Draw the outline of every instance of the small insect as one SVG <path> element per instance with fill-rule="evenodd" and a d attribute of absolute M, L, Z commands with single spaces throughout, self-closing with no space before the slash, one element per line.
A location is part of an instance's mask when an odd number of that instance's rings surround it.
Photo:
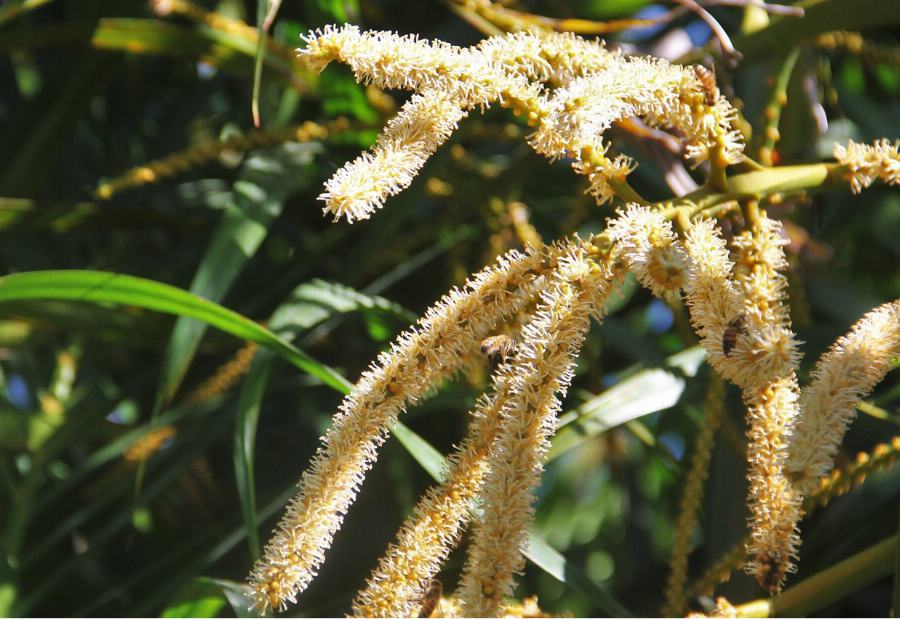
<path fill-rule="evenodd" d="M 516 341 L 511 337 L 507 335 L 496 335 L 484 339 L 481 344 L 481 352 L 486 355 L 491 363 L 494 364 L 499 360 L 506 361 L 515 356 L 516 350 Z"/>
<path fill-rule="evenodd" d="M 709 106 L 714 105 L 718 98 L 718 90 L 715 72 L 702 65 L 692 65 L 696 77 L 700 83 L 705 97 L 705 103 Z"/>
<path fill-rule="evenodd" d="M 722 336 L 722 351 L 725 356 L 729 356 L 736 344 L 738 335 L 742 335 L 746 333 L 745 316 L 742 314 L 737 316 L 728 322 Z"/>
<path fill-rule="evenodd" d="M 766 557 L 758 557 L 760 564 L 760 568 L 757 574 L 757 578 L 760 585 L 768 591 L 772 595 L 778 592 L 781 587 L 781 583 L 784 577 L 784 572 L 779 563 L 775 557 L 768 556 Z"/>
<path fill-rule="evenodd" d="M 422 618 L 437 617 L 441 617 L 440 606 L 440 602 L 443 590 L 441 581 L 434 579 L 430 583 L 422 597 L 422 605 L 419 612 L 418 617 Z"/>

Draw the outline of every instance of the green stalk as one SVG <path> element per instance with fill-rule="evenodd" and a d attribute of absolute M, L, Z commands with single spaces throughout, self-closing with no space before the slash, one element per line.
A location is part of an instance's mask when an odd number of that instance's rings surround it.
<path fill-rule="evenodd" d="M 759 159 L 765 165 L 772 165 L 773 161 L 772 155 L 780 135 L 778 130 L 782 111 L 787 102 L 787 89 L 799 56 L 800 48 L 798 47 L 790 51 L 784 59 L 778 72 L 776 82 L 764 111 L 764 128 L 762 134 L 763 144 L 759 150 Z"/>

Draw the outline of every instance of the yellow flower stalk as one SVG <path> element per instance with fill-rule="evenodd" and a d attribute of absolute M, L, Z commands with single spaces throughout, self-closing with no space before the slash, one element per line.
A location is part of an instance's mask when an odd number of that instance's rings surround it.
<path fill-rule="evenodd" d="M 833 154 L 836 159 L 847 168 L 845 175 L 854 193 L 859 193 L 865 188 L 869 187 L 876 179 L 880 179 L 887 184 L 894 185 L 900 185 L 900 141 L 891 142 L 885 139 L 875 141 L 872 145 L 861 144 L 849 140 L 847 147 L 835 143 Z"/>
<path fill-rule="evenodd" d="M 879 306 L 865 315 L 820 358 L 813 373 L 813 382 L 803 390 L 800 403 L 801 413 L 790 451 L 788 467 L 795 486 L 800 493 L 809 494 L 817 489 L 820 481 L 829 471 L 848 427 L 856 415 L 856 406 L 884 377 L 893 366 L 893 360 L 900 356 L 900 300 Z"/>
<path fill-rule="evenodd" d="M 629 204 L 623 215 L 609 221 L 607 230 L 621 255 L 640 282 L 658 296 L 674 301 L 678 299 L 687 279 L 687 257 L 682 246 L 674 234 L 671 223 L 667 220 L 661 211 Z"/>
<path fill-rule="evenodd" d="M 495 446 L 488 459 L 488 473 L 480 494 L 483 515 L 476 523 L 458 594 L 465 616 L 496 616 L 504 598 L 513 592 L 514 575 L 524 567 L 522 550 L 533 516 L 533 488 L 538 485 L 542 468 L 541 462 L 555 428 L 560 402 L 557 394 L 563 394 L 571 380 L 574 362 L 589 326 L 591 314 L 598 314 L 614 276 L 609 255 L 599 263 L 590 260 L 583 248 L 576 248 L 562 258 L 552 281 L 542 293 L 542 299 L 533 318 L 523 329 L 515 360 L 501 370 L 512 384 L 512 391 L 501 411 L 501 428 Z"/>
<path fill-rule="evenodd" d="M 491 38 L 472 48 L 462 48 L 438 41 L 431 42 L 387 32 L 362 32 L 354 25 L 338 27 L 330 26 L 310 34 L 299 54 L 314 71 L 321 71 L 332 61 L 346 62 L 360 82 L 387 88 L 402 88 L 420 94 L 426 100 L 414 99 L 388 127 L 372 151 L 340 170 L 325 188 L 326 212 L 349 220 L 366 218 L 390 196 L 407 187 L 424 163 L 447 138 L 468 110 L 498 102 L 524 116 L 538 130 L 529 140 L 534 149 L 552 160 L 570 156 L 575 170 L 590 179 L 590 193 L 601 203 L 609 200 L 634 167 L 629 157 L 607 158 L 602 134 L 613 122 L 637 115 L 654 127 L 676 129 L 685 137 L 687 154 L 697 163 L 709 159 L 719 169 L 742 160 L 742 136 L 734 129 L 736 113 L 728 101 L 693 70 L 677 66 L 660 59 L 625 58 L 594 43 L 570 35 L 522 33 Z M 560 85 L 548 98 L 543 81 Z"/>
<path fill-rule="evenodd" d="M 666 583 L 665 604 L 662 610 L 663 616 L 683 616 L 686 607 L 685 588 L 687 577 L 688 560 L 691 550 L 691 544 L 697 523 L 697 516 L 704 494 L 704 486 L 709 474 L 709 466 L 715 441 L 715 436 L 724 413 L 725 395 L 725 384 L 718 376 L 712 376 L 706 394 L 703 419 L 694 444 L 694 450 L 685 478 L 669 565 L 670 571 Z"/>
<path fill-rule="evenodd" d="M 544 282 L 541 254 L 530 251 L 524 254 L 513 251 L 471 278 L 462 290 L 453 289 L 425 314 L 414 328 L 402 334 L 368 371 L 364 373 L 342 404 L 332 426 L 301 480 L 299 493 L 290 503 L 273 537 L 266 546 L 263 558 L 255 565 L 249 578 L 256 608 L 262 612 L 270 607 L 286 607 L 312 580 L 364 477 L 375 458 L 389 426 L 406 407 L 424 396 L 435 383 L 457 371 L 464 360 L 478 354 L 480 343 L 501 321 L 517 312 L 533 297 Z"/>
<path fill-rule="evenodd" d="M 692 612 L 685 615 L 689 618 L 696 619 L 707 617 L 726 618 L 736 618 L 738 615 L 737 610 L 725 597 L 718 597 L 716 600 L 716 606 L 714 610 L 708 614 L 697 612 Z"/>
<path fill-rule="evenodd" d="M 633 57 L 612 57 L 606 70 L 575 79 L 553 92 L 546 110 L 540 116 L 537 131 L 529 140 L 536 151 L 552 159 L 567 157 L 574 158 L 573 167 L 578 173 L 588 176 L 591 182 L 589 191 L 601 204 L 612 197 L 614 182 L 622 182 L 631 169 L 630 160 L 621 156 L 611 161 L 605 157 L 607 148 L 601 136 L 614 122 L 637 116 L 652 126 L 660 128 L 675 128 L 684 135 L 687 145 L 687 154 L 697 162 L 712 158 L 717 166 L 722 167 L 742 161 L 743 140 L 734 127 L 736 112 L 718 92 L 709 93 L 693 70 L 673 65 L 661 59 Z"/>
<path fill-rule="evenodd" d="M 382 207 L 386 199 L 408 187 L 425 163 L 450 136 L 467 112 L 460 107 L 457 101 L 437 89 L 413 97 L 387 125 L 370 152 L 363 153 L 355 160 L 345 165 L 326 182 L 325 191 L 318 198 L 327 202 L 324 213 L 333 215 L 335 222 L 344 217 L 348 222 L 369 218 L 375 209 Z"/>
<path fill-rule="evenodd" d="M 448 460 L 444 483 L 430 488 L 401 527 L 396 543 L 392 544 L 368 580 L 367 585 L 356 597 L 353 604 L 353 615 L 360 617 L 392 617 L 415 616 L 421 604 L 424 593 L 449 553 L 456 545 L 470 517 L 471 503 L 480 488 L 487 469 L 487 458 L 500 426 L 500 411 L 508 397 L 511 386 L 508 371 L 495 373 L 493 395 L 482 395 L 473 412 L 467 438 Z"/>
<path fill-rule="evenodd" d="M 778 591 L 787 573 L 793 571 L 800 540 L 797 525 L 802 516 L 802 496 L 791 487 L 785 468 L 791 436 L 799 413 L 797 368 L 800 357 L 791 327 L 789 306 L 786 302 L 787 281 L 783 273 L 788 265 L 783 248 L 787 243 L 781 224 L 754 210 L 751 228 L 736 236 L 732 242 L 735 258 L 734 279 L 744 299 L 743 322 L 745 333 L 740 335 L 749 342 L 749 354 L 755 369 L 752 382 L 744 387 L 743 397 L 748 409 L 748 468 L 751 541 L 747 551 L 751 558 L 746 567 L 768 591 Z"/>

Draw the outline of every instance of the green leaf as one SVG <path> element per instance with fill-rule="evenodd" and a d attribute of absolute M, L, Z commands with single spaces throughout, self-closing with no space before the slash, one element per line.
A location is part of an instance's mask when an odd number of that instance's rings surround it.
<path fill-rule="evenodd" d="M 12 0 L 0 8 L 0 25 L 4 24 L 25 12 L 33 10 L 40 7 L 55 0 Z"/>
<path fill-rule="evenodd" d="M 268 324 L 271 329 L 283 336 L 310 328 L 335 315 L 354 312 L 375 313 L 384 313 L 394 315 L 409 323 L 416 320 L 416 315 L 403 307 L 382 297 L 363 293 L 341 284 L 315 279 L 296 287 L 287 301 L 274 312 Z"/>
<path fill-rule="evenodd" d="M 253 601 L 250 593 L 251 589 L 249 585 L 231 580 L 201 577 L 196 580 L 207 582 L 216 585 L 222 592 L 237 617 L 256 617 L 257 615 L 249 610 L 253 605 Z"/>
<path fill-rule="evenodd" d="M 256 354 L 249 371 L 243 382 L 237 404 L 235 432 L 234 462 L 236 482 L 247 533 L 251 557 L 254 562 L 261 556 L 256 517 L 257 509 L 254 470 L 255 439 L 262 399 L 269 379 L 273 356 L 269 351 L 263 351 Z"/>
<path fill-rule="evenodd" d="M 442 482 L 445 469 L 445 460 L 442 454 L 419 435 L 400 422 L 396 422 L 391 428 L 392 432 L 417 462 L 437 481 Z"/>
<path fill-rule="evenodd" d="M 194 579 L 182 588 L 162 611 L 160 616 L 166 618 L 195 617 L 216 617 L 227 602 L 220 588 L 214 584 L 201 579 Z"/>
<path fill-rule="evenodd" d="M 266 47 L 267 33 L 274 19 L 281 4 L 281 0 L 257 0 L 257 43 L 254 62 L 254 78 L 251 104 L 253 123 L 258 129 L 261 125 L 259 109 L 259 99 L 261 84 L 263 61 L 266 54 Z"/>
<path fill-rule="evenodd" d="M 528 537 L 525 556 L 544 571 L 561 582 L 566 584 L 586 595 L 610 616 L 617 617 L 628 617 L 633 616 L 606 591 L 595 584 L 579 570 L 575 568 L 558 552 L 532 531 Z"/>
<path fill-rule="evenodd" d="M 318 149 L 310 144 L 289 144 L 254 155 L 245 162 L 238 180 L 234 183 L 231 200 L 196 272 L 191 287 L 192 293 L 214 301 L 221 301 L 246 263 L 255 253 L 267 234 L 269 225 L 281 212 L 284 201 L 304 177 L 300 172 Z M 180 385 L 195 354 L 206 327 L 203 323 L 185 317 L 178 320 L 170 338 L 155 410 L 160 410 L 171 401 Z"/>
<path fill-rule="evenodd" d="M 349 383 L 333 369 L 315 360 L 261 325 L 222 306 L 170 285 L 128 275 L 85 270 L 27 272 L 0 277 L 0 304 L 31 299 L 45 299 L 66 300 L 96 304 L 109 303 L 134 306 L 165 313 L 197 319 L 241 339 L 253 341 L 271 350 L 290 363 L 305 372 L 320 379 L 325 384 L 342 393 L 349 393 Z"/>
<path fill-rule="evenodd" d="M 154 19 L 102 18 L 97 24 L 70 22 L 16 30 L 0 36 L 0 51 L 24 50 L 75 43 L 88 44 L 97 49 L 135 54 L 158 55 L 200 60 L 243 77 L 253 75 L 253 59 L 256 54 L 256 42 L 225 31 L 205 27 L 191 28 Z M 311 92 L 319 79 L 293 59 L 278 53 L 267 53 L 262 56 L 265 67 L 300 92 Z"/>
<path fill-rule="evenodd" d="M 560 417 L 559 430 L 553 440 L 547 459 L 552 460 L 589 439 L 612 428 L 645 415 L 672 407 L 678 402 L 685 388 L 685 381 L 679 374 L 690 376 L 695 374 L 705 355 L 701 348 L 695 347 L 669 357 L 667 367 L 678 369 L 677 373 L 667 369 L 653 368 L 640 371 L 636 373 Z"/>

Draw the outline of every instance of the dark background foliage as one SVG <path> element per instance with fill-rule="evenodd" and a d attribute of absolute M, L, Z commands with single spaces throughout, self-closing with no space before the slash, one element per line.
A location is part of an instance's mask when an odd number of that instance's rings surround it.
<path fill-rule="evenodd" d="M 106 202 L 93 197 L 97 183 L 190 146 L 250 129 L 254 55 L 225 34 L 177 16 L 157 17 L 142 0 L 57 0 L 11 17 L 17 1 L 0 2 L 0 267 L 4 274 L 49 269 L 92 269 L 134 275 L 197 291 L 252 319 L 265 322 L 306 283 L 322 293 L 318 302 L 298 301 L 281 331 L 299 347 L 353 381 L 390 339 L 449 288 L 507 248 L 519 246 L 506 206 L 524 201 L 543 240 L 600 230 L 611 207 L 595 207 L 583 193 L 584 183 L 563 164 L 548 165 L 524 144 L 527 129 L 503 109 L 472 114 L 413 184 L 372 219 L 352 226 L 325 220 L 316 197 L 325 178 L 369 144 L 386 117 L 384 99 L 356 84 L 345 67 L 331 67 L 316 81 L 301 71 L 302 93 L 290 85 L 291 68 L 264 70 L 260 101 L 264 128 L 346 116 L 355 128 L 331 140 L 224 155 L 161 182 L 121 192 Z M 0 608 L 13 615 L 234 614 L 221 591 L 233 591 L 249 570 L 251 558 L 233 454 L 235 437 L 245 436 L 246 400 L 253 388 L 261 390 L 254 474 L 263 543 L 339 402 L 341 395 L 280 360 L 258 358 L 246 381 L 202 401 L 187 396 L 239 350 L 243 343 L 214 329 L 204 334 L 194 356 L 172 317 L 130 307 L 54 301 L 0 303 L 0 550 Z M 659 384 L 633 396 L 642 412 L 623 424 L 590 436 L 549 463 L 540 492 L 536 532 L 565 557 L 567 584 L 529 563 L 520 589 L 552 612 L 605 615 L 609 595 L 635 615 L 656 614 L 661 605 L 682 477 L 701 418 L 708 371 L 702 364 L 696 377 L 677 381 L 677 404 L 660 407 Z M 837 192 L 784 201 L 769 211 L 791 222 L 791 291 L 796 329 L 806 343 L 804 370 L 867 309 L 900 295 L 900 196 L 877 187 L 859 196 Z M 900 70 L 897 62 L 867 62 L 859 56 L 805 46 L 791 82 L 778 153 L 782 162 L 814 161 L 829 156 L 832 141 L 900 136 Z M 405 448 L 393 437 L 385 445 L 318 578 L 290 614 L 342 615 L 411 506 L 432 480 Z M 609 321 L 591 332 L 566 409 L 570 409 L 695 344 L 683 315 L 630 285 Z M 469 45 L 483 36 L 441 2 L 300 0 L 283 2 L 272 36 L 292 48 L 309 28 L 345 21 Z M 805 522 L 799 580 L 892 534 L 896 529 L 900 476 L 889 470 Z M 741 403 L 729 390 L 727 426 L 718 436 L 690 570 L 697 575 L 743 535 L 745 528 Z M 463 435 L 467 410 L 487 380 L 483 369 L 456 381 L 404 417 L 404 423 L 445 454 Z M 886 414 L 861 416 L 845 441 L 844 460 L 897 434 L 900 385 L 892 374 L 871 398 Z M 778 53 L 756 55 L 724 75 L 757 131 Z M 606 20 L 648 9 L 646 0 L 522 1 L 520 9 L 553 16 Z M 886 578 L 822 610 L 834 615 L 882 615 L 890 608 L 892 583 Z M 655 32 L 626 31 L 609 39 L 645 51 L 679 30 L 702 44 L 706 28 L 690 14 Z M 649 197 L 669 194 L 646 148 L 625 134 L 616 143 L 640 161 L 633 185 Z M 126 447 L 166 422 L 176 431 L 147 462 L 143 477 L 121 456 Z M 396 305 L 338 311 L 341 294 L 323 280 L 384 297 Z M 199 3 L 209 10 L 254 24 L 257 6 L 249 0 Z M 736 602 L 763 596 L 750 579 L 739 574 L 719 590 Z M 166 396 L 164 370 L 181 358 L 187 365 L 182 386 Z M 874 23 L 866 39 L 897 50 L 897 30 Z M 739 9 L 712 10 L 731 33 L 740 29 Z M 449 589 L 463 558 L 456 552 L 441 576 Z M 814 124 L 817 112 L 827 114 L 828 128 Z M 272 161 L 283 167 L 258 175 Z M 406 95 L 388 92 L 396 106 Z"/>

